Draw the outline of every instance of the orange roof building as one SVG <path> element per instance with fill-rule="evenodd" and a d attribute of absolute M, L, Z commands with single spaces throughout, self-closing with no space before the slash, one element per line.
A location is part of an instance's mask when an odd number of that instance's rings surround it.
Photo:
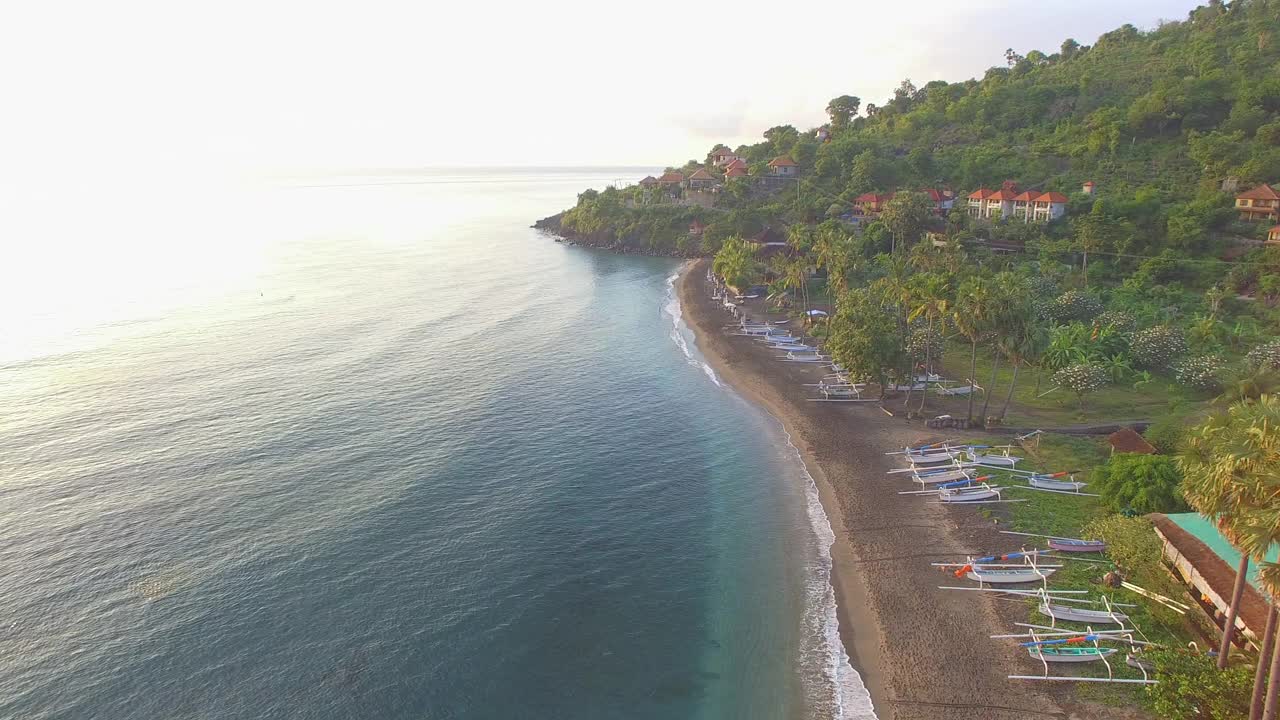
<path fill-rule="evenodd" d="M 1275 221 L 1280 220 L 1280 194 L 1268 184 L 1262 184 L 1236 196 L 1236 207 L 1241 220 L 1249 221 Z"/>
<path fill-rule="evenodd" d="M 739 157 L 735 157 L 725 164 L 725 170 L 727 171 L 734 168 L 740 168 L 745 171 L 749 168 L 746 161 Z"/>
<path fill-rule="evenodd" d="M 1015 219 L 1024 222 L 1047 222 L 1062 217 L 1066 210 L 1067 197 L 1059 192 L 1020 191 L 1012 181 L 1006 181 L 1000 190 L 994 191 L 985 188 L 981 188 L 968 195 L 967 212 L 972 217 L 991 220 L 998 219 Z"/>
<path fill-rule="evenodd" d="M 1268 231 L 1267 240 L 1268 243 L 1280 243 L 1280 225 L 1273 227 Z"/>
<path fill-rule="evenodd" d="M 745 166 L 728 166 L 725 171 L 725 180 L 736 178 L 748 177 L 748 173 Z"/>
<path fill-rule="evenodd" d="M 788 155 L 782 155 L 770 161 L 767 166 L 770 168 L 770 173 L 774 176 L 788 177 L 796 174 L 798 166 Z"/>
<path fill-rule="evenodd" d="M 658 178 L 657 182 L 661 184 L 679 184 L 685 181 L 684 177 L 680 172 L 672 171 L 671 172 L 667 172 Z"/>

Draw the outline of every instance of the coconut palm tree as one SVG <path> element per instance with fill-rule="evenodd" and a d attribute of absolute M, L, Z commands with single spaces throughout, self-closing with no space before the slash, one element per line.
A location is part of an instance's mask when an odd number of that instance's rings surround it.
<path fill-rule="evenodd" d="M 935 273 L 927 273 L 912 277 L 911 306 L 908 322 L 921 318 L 925 318 L 929 336 L 925 344 L 925 372 L 927 377 L 932 369 L 932 338 L 936 322 L 946 317 L 950 309 L 949 286 L 946 276 Z M 923 412 L 926 403 L 928 386 L 926 380 L 926 387 L 921 393 L 921 397 L 917 412 Z"/>
<path fill-rule="evenodd" d="M 1277 476 L 1280 472 L 1280 398 L 1264 395 L 1255 402 L 1239 402 L 1224 412 L 1212 416 L 1189 436 L 1179 461 L 1184 474 L 1183 493 L 1189 504 L 1199 512 L 1214 521 L 1225 538 L 1241 555 L 1219 652 L 1218 667 L 1225 669 L 1251 558 L 1261 561 L 1272 542 L 1280 541 L 1280 510 L 1276 496 Z"/>
<path fill-rule="evenodd" d="M 971 424 L 973 419 L 973 411 L 977 348 L 979 343 L 986 335 L 990 329 L 990 319 L 993 294 L 990 280 L 978 275 L 966 280 L 957 290 L 956 301 L 952 311 L 952 320 L 959 331 L 971 343 L 971 360 L 969 377 L 970 385 L 968 397 L 967 422 Z"/>

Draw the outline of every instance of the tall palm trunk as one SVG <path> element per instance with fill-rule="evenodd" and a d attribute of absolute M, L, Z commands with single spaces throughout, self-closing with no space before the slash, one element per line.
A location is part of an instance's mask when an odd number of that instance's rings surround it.
<path fill-rule="evenodd" d="M 1000 363 L 1001 355 L 998 349 L 994 354 L 992 367 L 991 378 L 988 389 L 984 390 L 984 403 L 982 408 L 981 417 L 985 427 L 991 396 L 996 385 L 998 368 Z"/>
<path fill-rule="evenodd" d="M 1274 647 L 1270 661 L 1271 665 L 1269 676 L 1267 694 L 1262 720 L 1276 720 L 1278 710 L 1280 710 L 1280 642 L 1274 642 Z"/>
<path fill-rule="evenodd" d="M 1001 420 L 1005 418 L 1019 376 L 1020 362 L 1012 360 L 1013 370 L 1013 374 L 1000 415 Z"/>
<path fill-rule="evenodd" d="M 931 342 L 933 326 L 933 318 L 929 319 L 926 341 L 925 376 L 926 376 L 925 385 L 921 392 L 921 396 L 919 405 L 917 409 L 917 413 L 923 413 L 927 398 L 927 392 L 929 385 L 928 377 L 931 372 Z"/>
<path fill-rule="evenodd" d="M 1267 676 L 1267 671 L 1270 665 L 1268 661 L 1273 651 L 1273 646 L 1275 638 L 1277 619 L 1280 612 L 1276 604 L 1272 603 L 1270 608 L 1256 668 L 1249 716 L 1250 720 L 1260 720 L 1263 709 L 1265 681 Z"/>
<path fill-rule="evenodd" d="M 1249 556 L 1243 553 L 1236 574 L 1236 578 L 1222 639 L 1219 650 L 1219 655 L 1217 665 L 1218 669 L 1225 669 L 1227 664 L 1229 651 L 1231 647 L 1231 641 L 1235 632 L 1235 624 L 1247 577 L 1249 565 Z"/>
<path fill-rule="evenodd" d="M 975 379 L 976 371 L 977 337 L 971 339 L 971 363 L 969 377 L 970 383 L 968 396 L 967 419 L 967 424 L 972 424 L 974 399 L 973 393 L 976 385 Z"/>

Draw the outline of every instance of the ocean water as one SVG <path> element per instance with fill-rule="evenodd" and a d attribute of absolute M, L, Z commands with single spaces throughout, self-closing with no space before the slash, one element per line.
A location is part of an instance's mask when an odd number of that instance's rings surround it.
<path fill-rule="evenodd" d="M 673 294 L 673 260 L 619 256 L 555 243 L 527 226 L 573 201 L 575 192 L 648 171 L 575 169 L 357 173 L 292 179 L 203 202 L 210 215 L 184 215 L 134 244 L 122 234 L 93 241 L 122 243 L 90 265 L 61 272 L 48 262 L 23 268 L 24 296 L 0 320 L 0 718 L 415 718 L 871 718 L 865 691 L 837 639 L 827 551 L 832 536 L 798 456 L 777 423 L 732 393 L 702 361 Z M 48 251 L 70 265 L 71 246 Z"/>

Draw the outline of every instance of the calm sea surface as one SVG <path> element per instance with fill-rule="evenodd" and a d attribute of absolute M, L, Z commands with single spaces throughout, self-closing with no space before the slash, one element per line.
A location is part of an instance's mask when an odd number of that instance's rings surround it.
<path fill-rule="evenodd" d="M 528 228 L 532 221 L 571 204 L 579 190 L 645 174 L 636 170 L 473 170 L 315 177 L 218 200 L 219 234 L 170 227 L 162 251 L 136 251 L 88 292 L 81 283 L 2 316 L 0 378 L 0 718 L 87 718 L 664 718 L 870 717 L 865 693 L 836 638 L 826 550 L 832 536 L 797 457 L 778 425 L 727 390 L 703 364 L 672 295 L 676 261 L 613 255 L 557 244 Z M 57 267 L 18 268 L 28 278 L 46 272 L 56 288 Z"/>

